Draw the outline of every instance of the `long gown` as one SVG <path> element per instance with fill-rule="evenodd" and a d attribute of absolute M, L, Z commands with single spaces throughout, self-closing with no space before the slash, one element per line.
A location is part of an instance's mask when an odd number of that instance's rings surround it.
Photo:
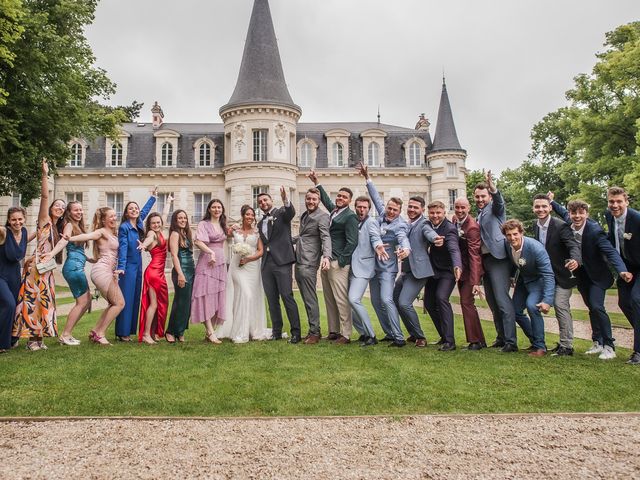
<path fill-rule="evenodd" d="M 36 267 L 36 262 L 33 262 L 31 267 L 24 272 L 18 298 L 12 336 L 25 338 L 32 337 L 57 337 L 57 323 L 55 297 L 54 269 L 40 275 Z M 49 220 L 45 225 L 37 229 L 37 248 L 39 257 L 53 250 L 52 224 Z"/>
<path fill-rule="evenodd" d="M 216 262 L 213 267 L 209 265 L 210 255 L 201 252 L 196 265 L 191 306 L 191 323 L 201 323 L 216 316 L 213 324 L 220 324 L 224 322 L 225 316 L 225 292 L 227 272 L 223 248 L 226 235 L 222 232 L 215 231 L 212 223 L 208 221 L 201 221 L 198 225 L 196 238 L 206 244 L 215 254 Z"/>
<path fill-rule="evenodd" d="M 89 289 L 88 283 L 85 272 L 86 256 L 84 249 L 84 244 L 79 246 L 72 242 L 67 243 L 67 257 L 62 270 L 62 274 L 68 285 L 74 298 L 78 298 L 85 294 Z"/>
<path fill-rule="evenodd" d="M 178 275 L 174 267 L 172 271 L 172 279 L 174 287 L 174 296 L 168 326 L 166 332 L 176 337 L 181 337 L 187 329 L 191 312 L 191 300 L 195 267 L 191 243 L 187 240 L 186 247 L 179 245 L 178 256 L 180 267 L 186 279 L 185 286 L 181 288 L 178 284 Z"/>
<path fill-rule="evenodd" d="M 144 273 L 144 279 L 142 292 L 138 334 L 139 342 L 142 342 L 146 321 L 146 312 L 149 306 L 149 289 L 151 288 L 155 291 L 157 300 L 157 307 L 155 315 L 152 321 L 151 334 L 153 336 L 163 337 L 169 301 L 167 281 L 165 275 L 165 269 L 167 254 L 167 243 L 162 233 L 158 233 L 158 241 L 156 246 L 150 250 L 151 260 Z"/>
<path fill-rule="evenodd" d="M 242 266 L 239 265 L 241 255 L 234 253 L 230 262 L 226 294 L 226 310 L 225 321 L 216 332 L 217 338 L 228 338 L 237 343 L 244 343 L 250 340 L 265 340 L 271 338 L 272 330 L 267 328 L 266 314 L 261 273 L 261 260 L 252 261 Z M 251 251 L 250 255 L 254 254 L 257 248 L 259 236 L 257 232 L 247 235 L 246 240 L 242 233 L 234 231 L 232 245 L 245 243 L 249 245 Z"/>
<path fill-rule="evenodd" d="M 96 262 L 92 267 L 90 276 L 92 281 L 103 297 L 111 304 L 115 303 L 118 297 L 122 295 L 118 282 L 115 281 L 114 274 L 118 259 L 118 240 L 116 236 L 111 236 L 107 240 L 99 243 L 98 247 L 100 255 Z"/>
<path fill-rule="evenodd" d="M 11 230 L 7 226 L 6 233 L 6 238 L 4 244 L 0 245 L 0 350 L 6 350 L 10 348 L 12 331 L 16 309 L 16 302 L 19 294 L 21 277 L 20 274 L 20 262 L 24 257 L 26 252 L 28 232 L 24 226 L 21 231 L 22 236 L 19 244 L 17 243 Z"/>

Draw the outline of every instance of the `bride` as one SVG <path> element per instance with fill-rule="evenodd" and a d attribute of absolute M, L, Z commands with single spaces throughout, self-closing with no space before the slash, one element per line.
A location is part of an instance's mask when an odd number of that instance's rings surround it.
<path fill-rule="evenodd" d="M 226 320 L 215 333 L 218 338 L 229 338 L 235 343 L 244 343 L 250 340 L 268 340 L 271 336 L 271 329 L 267 328 L 266 316 L 261 275 L 261 258 L 263 254 L 263 246 L 258 232 L 255 226 L 255 210 L 247 204 L 241 207 L 242 225 L 234 229 L 231 240 L 233 254 L 230 263 L 226 288 Z"/>

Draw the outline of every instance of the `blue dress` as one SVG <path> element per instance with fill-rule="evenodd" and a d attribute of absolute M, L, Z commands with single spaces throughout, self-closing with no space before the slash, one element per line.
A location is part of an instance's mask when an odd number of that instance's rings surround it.
<path fill-rule="evenodd" d="M 0 349 L 5 350 L 10 348 L 11 344 L 11 335 L 16 309 L 16 303 L 20 288 L 21 283 L 20 266 L 20 261 L 24 258 L 26 251 L 28 234 L 26 228 L 22 227 L 22 236 L 20 244 L 16 243 L 13 233 L 7 227 L 5 244 L 0 245 Z"/>
<path fill-rule="evenodd" d="M 119 285 L 125 299 L 125 306 L 116 319 L 115 332 L 118 337 L 136 335 L 138 320 L 142 283 L 142 259 L 141 252 L 137 250 L 138 240 L 142 240 L 144 229 L 143 223 L 156 201 L 156 197 L 151 196 L 141 210 L 139 218 L 135 227 L 128 221 L 123 222 L 119 227 L 118 240 L 119 241 L 117 270 L 121 270 L 125 272 L 119 279 Z"/>
<path fill-rule="evenodd" d="M 62 274 L 68 285 L 74 298 L 78 298 L 85 294 L 89 289 L 88 283 L 85 272 L 86 256 L 84 249 L 84 245 L 79 246 L 70 241 L 66 246 L 67 252 L 67 257 L 62 270 Z"/>

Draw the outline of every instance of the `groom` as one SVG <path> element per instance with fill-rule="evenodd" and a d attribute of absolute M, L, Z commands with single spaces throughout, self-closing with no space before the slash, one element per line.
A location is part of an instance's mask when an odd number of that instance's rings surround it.
<path fill-rule="evenodd" d="M 263 287 L 267 298 L 272 326 L 272 340 L 278 340 L 282 338 L 283 319 L 280 304 L 280 296 L 283 300 L 291 328 L 291 336 L 289 343 L 299 343 L 301 339 L 300 323 L 298 309 L 292 292 L 292 265 L 295 261 L 295 255 L 291 235 L 291 222 L 295 214 L 294 208 L 287 196 L 284 186 L 279 189 L 284 206 L 278 209 L 274 208 L 271 196 L 267 193 L 261 193 L 256 200 L 263 214 L 262 218 L 258 224 L 258 228 L 264 247 L 264 253 L 262 261 L 262 275 Z"/>

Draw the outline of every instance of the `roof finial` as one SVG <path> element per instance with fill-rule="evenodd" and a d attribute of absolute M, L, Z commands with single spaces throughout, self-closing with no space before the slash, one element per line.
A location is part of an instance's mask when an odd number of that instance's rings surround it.
<path fill-rule="evenodd" d="M 380 105 L 378 105 L 377 118 L 377 122 L 379 126 L 381 118 L 380 111 Z"/>
<path fill-rule="evenodd" d="M 445 74 L 445 70 L 444 65 L 442 69 L 443 73 L 443 86 L 446 86 Z"/>

